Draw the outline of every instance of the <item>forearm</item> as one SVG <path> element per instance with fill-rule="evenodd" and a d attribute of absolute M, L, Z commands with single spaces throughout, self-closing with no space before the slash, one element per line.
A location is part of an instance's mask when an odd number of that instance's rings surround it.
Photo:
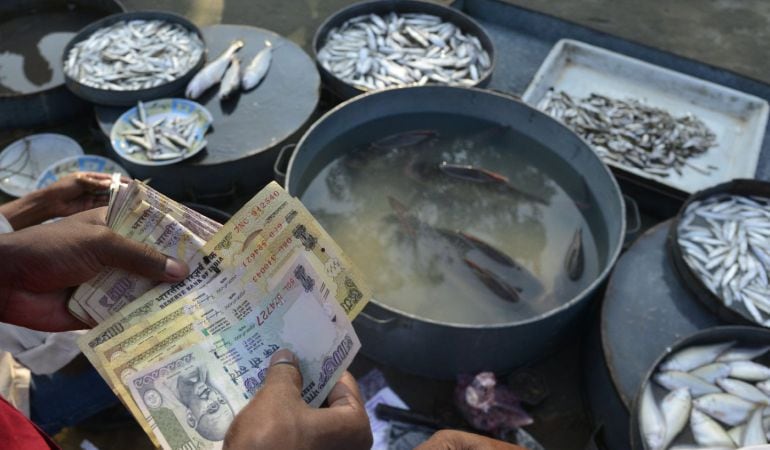
<path fill-rule="evenodd" d="M 42 191 L 36 191 L 25 196 L 7 203 L 0 205 L 0 212 L 8 221 L 15 230 L 17 230 L 38 224 L 51 218 L 50 210 L 50 206 L 43 195 Z"/>

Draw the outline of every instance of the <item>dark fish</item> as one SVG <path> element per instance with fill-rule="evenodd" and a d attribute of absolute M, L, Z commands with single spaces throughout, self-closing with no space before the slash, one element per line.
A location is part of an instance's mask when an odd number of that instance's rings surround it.
<path fill-rule="evenodd" d="M 508 178 L 500 174 L 482 168 L 478 168 L 471 165 L 451 164 L 445 161 L 439 164 L 439 169 L 444 173 L 450 176 L 461 179 L 478 183 L 508 184 L 509 180 Z"/>
<path fill-rule="evenodd" d="M 578 228 L 573 237 L 566 254 L 565 259 L 565 269 L 570 279 L 574 281 L 578 280 L 581 277 L 584 270 L 584 256 L 582 238 L 582 228 Z"/>
<path fill-rule="evenodd" d="M 477 183 L 498 186 L 533 201 L 543 204 L 547 204 L 547 201 L 535 195 L 523 191 L 513 186 L 509 181 L 508 177 L 492 171 L 470 165 L 450 164 L 445 161 L 439 164 L 439 169 L 446 175 L 456 178 Z"/>
<path fill-rule="evenodd" d="M 456 232 L 464 239 L 482 252 L 490 258 L 499 263 L 509 267 L 518 267 L 514 260 L 508 255 L 494 247 L 488 243 L 474 236 L 462 231 Z"/>
<path fill-rule="evenodd" d="M 387 136 L 376 141 L 371 144 L 371 147 L 382 150 L 388 150 L 414 146 L 437 136 L 437 132 L 433 130 L 412 130 Z"/>
<path fill-rule="evenodd" d="M 474 262 L 466 258 L 463 260 L 473 271 L 478 278 L 491 290 L 502 299 L 513 302 L 516 302 L 520 300 L 519 289 L 510 285 L 490 271 L 483 268 Z"/>
<path fill-rule="evenodd" d="M 399 222 L 404 230 L 414 239 L 417 235 L 416 229 L 414 225 L 414 219 L 410 215 L 406 206 L 391 196 L 387 196 L 390 206 L 393 210 L 397 217 Z"/>

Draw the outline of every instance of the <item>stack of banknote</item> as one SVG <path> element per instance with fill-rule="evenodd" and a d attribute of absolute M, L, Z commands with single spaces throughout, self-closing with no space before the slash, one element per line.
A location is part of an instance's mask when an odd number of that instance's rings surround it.
<path fill-rule="evenodd" d="M 177 284 L 157 284 L 118 270 L 107 270 L 75 291 L 69 305 L 73 314 L 94 326 L 79 342 L 81 349 L 158 446 L 170 449 L 188 448 L 213 449 L 221 447 L 226 430 L 235 415 L 264 383 L 270 355 L 282 347 L 297 354 L 303 376 L 302 396 L 311 407 L 320 405 L 361 346 L 350 323 L 371 297 L 360 276 L 336 244 L 297 199 L 292 198 L 276 183 L 269 184 L 222 226 L 159 194 L 140 182 L 122 183 L 116 178 L 110 193 L 108 225 L 120 234 L 151 245 L 165 253 L 188 263 L 191 275 Z"/>

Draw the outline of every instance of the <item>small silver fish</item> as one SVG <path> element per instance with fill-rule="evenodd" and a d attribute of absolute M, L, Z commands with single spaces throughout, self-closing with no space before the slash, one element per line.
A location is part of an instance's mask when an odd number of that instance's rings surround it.
<path fill-rule="evenodd" d="M 724 363 L 713 363 L 698 368 L 688 373 L 713 384 L 719 379 L 726 378 L 730 375 L 731 369 L 729 365 Z"/>
<path fill-rule="evenodd" d="M 265 41 L 265 47 L 257 53 L 250 63 L 245 66 L 241 79 L 241 86 L 243 90 L 249 90 L 254 88 L 260 83 L 267 73 L 270 67 L 272 59 L 272 45 L 269 41 Z"/>
<path fill-rule="evenodd" d="M 726 350 L 734 345 L 734 342 L 722 343 L 698 346 L 692 346 L 677 352 L 669 357 L 660 365 L 660 369 L 665 371 L 676 370 L 686 372 L 705 365 L 714 362 L 718 356 Z"/>
<path fill-rule="evenodd" d="M 762 445 L 767 444 L 767 440 L 763 426 L 763 413 L 762 408 L 756 408 L 752 414 L 746 425 L 745 430 L 742 436 L 741 444 L 740 445 L 744 447 L 755 445 Z"/>
<path fill-rule="evenodd" d="M 693 375 L 679 371 L 669 371 L 657 373 L 653 378 L 656 382 L 667 389 L 672 390 L 682 388 L 687 388 L 694 397 L 698 397 L 706 394 L 723 392 L 720 388 Z"/>
<path fill-rule="evenodd" d="M 672 391 L 663 398 L 660 408 L 663 414 L 666 430 L 666 436 L 661 447 L 665 449 L 679 434 L 683 430 L 687 423 L 690 415 L 692 400 L 689 390 L 686 388 L 681 388 Z"/>
<path fill-rule="evenodd" d="M 770 350 L 770 346 L 764 346 L 760 347 L 738 347 L 728 350 L 717 358 L 717 362 L 728 362 L 742 360 L 751 360 L 760 356 L 766 353 Z"/>
<path fill-rule="evenodd" d="M 700 447 L 722 447 L 730 449 L 734 448 L 733 441 L 724 429 L 715 421 L 698 410 L 692 410 L 690 417 L 690 426 L 694 439 Z"/>
<path fill-rule="evenodd" d="M 766 394 L 756 387 L 750 384 L 740 380 L 727 378 L 723 379 L 717 380 L 717 384 L 726 392 L 753 403 L 757 404 L 770 405 L 770 398 Z"/>
<path fill-rule="evenodd" d="M 770 368 L 752 361 L 734 361 L 729 364 L 731 368 L 731 377 L 749 381 L 762 381 L 770 379 Z"/>
<path fill-rule="evenodd" d="M 741 424 L 747 420 L 751 411 L 755 408 L 755 404 L 730 394 L 718 393 L 716 394 L 709 394 L 698 398 L 693 401 L 694 407 L 723 423 L 733 426 Z"/>
<path fill-rule="evenodd" d="M 240 61 L 236 56 L 232 56 L 230 65 L 222 78 L 218 94 L 218 98 L 220 101 L 229 98 L 233 93 L 237 92 L 240 86 Z"/>
<path fill-rule="evenodd" d="M 640 429 L 642 436 L 650 450 L 658 450 L 662 448 L 666 438 L 666 427 L 664 417 L 654 399 L 651 385 L 648 383 L 643 390 L 640 402 Z"/>
<path fill-rule="evenodd" d="M 232 42 L 228 48 L 214 60 L 209 63 L 195 75 L 188 85 L 185 94 L 188 98 L 196 99 L 204 92 L 221 81 L 230 63 L 232 57 L 238 50 L 244 46 L 244 42 L 240 39 Z"/>

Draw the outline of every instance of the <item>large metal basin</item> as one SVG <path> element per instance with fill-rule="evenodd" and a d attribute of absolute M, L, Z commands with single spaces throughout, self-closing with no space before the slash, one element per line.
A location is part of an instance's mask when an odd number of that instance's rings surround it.
<path fill-rule="evenodd" d="M 286 181 L 287 190 L 293 195 L 300 198 L 318 172 L 348 149 L 329 146 L 342 132 L 361 127 L 374 120 L 404 114 L 427 113 L 447 113 L 468 116 L 508 126 L 547 148 L 574 168 L 585 180 L 586 186 L 596 205 L 587 218 L 599 250 L 600 268 L 598 276 L 579 293 L 557 308 L 528 320 L 492 325 L 468 325 L 441 322 L 403 312 L 375 299 L 354 322 L 366 355 L 380 362 L 412 373 L 435 378 L 451 378 L 460 373 L 487 370 L 506 372 L 548 355 L 575 327 L 597 289 L 606 278 L 621 250 L 625 228 L 624 204 L 617 184 L 610 172 L 583 140 L 552 118 L 506 95 L 477 89 L 437 86 L 395 89 L 359 96 L 334 108 L 311 127 L 300 141 L 289 163 Z"/>

